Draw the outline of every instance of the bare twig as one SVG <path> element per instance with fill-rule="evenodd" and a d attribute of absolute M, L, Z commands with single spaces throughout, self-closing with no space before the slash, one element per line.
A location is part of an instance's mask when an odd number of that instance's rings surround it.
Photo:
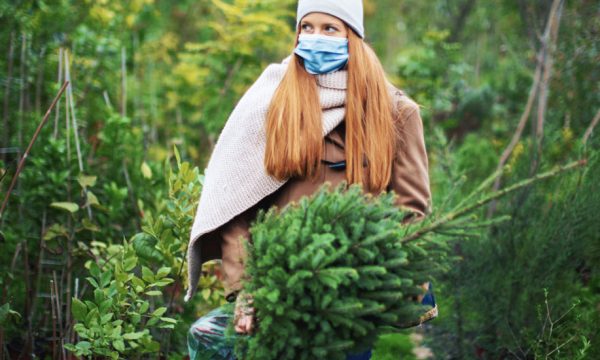
<path fill-rule="evenodd" d="M 12 179 L 11 183 L 5 196 L 1 207 L 0 208 L 0 218 L 2 218 L 4 211 L 6 207 L 12 191 L 17 181 L 18 177 L 24 166 L 25 161 L 30 152 L 33 145 L 39 135 L 42 128 L 47 121 L 52 110 L 64 92 L 69 82 L 65 82 L 61 88 L 47 111 L 35 132 L 30 142 L 19 163 L 16 171 Z"/>
<path fill-rule="evenodd" d="M 106 90 L 103 91 L 103 96 L 105 103 L 106 104 L 108 108 L 112 110 L 113 106 L 112 105 L 108 94 Z"/>
<path fill-rule="evenodd" d="M 19 254 L 22 249 L 22 243 L 18 243 L 15 249 L 15 254 L 14 252 L 13 258 L 11 262 L 10 272 L 13 273 L 15 271 Z M 5 302 L 6 297 L 3 297 L 3 302 Z"/>
<path fill-rule="evenodd" d="M 551 313 L 547 297 L 546 295 L 545 302 L 544 300 L 547 314 L 547 318 L 548 322 L 550 325 L 548 338 L 551 338 L 553 330 L 554 324 L 554 323 L 551 318 Z"/>
<path fill-rule="evenodd" d="M 559 350 L 566 345 L 575 339 L 576 336 L 572 336 L 566 341 L 558 346 L 546 355 L 545 359 L 548 359 L 550 355 L 551 355 L 555 352 Z"/>
<path fill-rule="evenodd" d="M 535 97 L 536 97 L 542 72 L 542 67 L 540 62 L 535 71 L 533 83 L 531 87 L 525 109 L 521 116 L 514 134 L 510 142 L 501 155 L 499 163 L 497 167 L 497 171 L 501 171 L 521 137 L 524 128 L 530 115 Z M 499 176 L 494 183 L 493 191 L 495 191 L 499 189 L 501 185 L 501 179 Z"/>
<path fill-rule="evenodd" d="M 548 18 L 544 34 L 541 38 L 541 47 L 537 57 L 537 64 L 525 109 L 521 116 L 514 134 L 510 142 L 501 155 L 497 169 L 503 168 L 520 139 L 526 123 L 530 116 L 534 101 L 537 96 L 538 102 L 538 112 L 537 125 L 535 139 L 539 139 L 539 143 L 537 149 L 541 153 L 541 138 L 543 134 L 543 126 L 547 101 L 548 85 L 551 73 L 552 57 L 551 49 L 556 42 L 558 34 L 558 25 L 564 0 L 554 0 Z M 493 200 L 488 210 L 487 216 L 492 218 L 497 203 Z M 498 177 L 494 184 L 493 190 L 496 191 L 500 188 L 502 179 Z M 537 160 L 535 160 L 531 169 L 537 169 Z"/>
<path fill-rule="evenodd" d="M 530 175 L 535 173 L 541 161 L 543 144 L 544 125 L 547 107 L 547 103 L 549 88 L 549 83 L 552 75 L 553 55 L 557 41 L 564 0 L 554 0 L 552 4 L 545 31 L 542 40 L 542 53 L 543 75 L 540 85 L 537 108 L 537 120 L 535 124 L 535 135 L 536 149 L 534 153 L 530 171 Z"/>
<path fill-rule="evenodd" d="M 589 126 L 586 130 L 584 134 L 582 142 L 584 143 L 582 144 L 586 144 L 594 129 L 600 120 L 600 110 L 598 110 L 592 121 Z"/>

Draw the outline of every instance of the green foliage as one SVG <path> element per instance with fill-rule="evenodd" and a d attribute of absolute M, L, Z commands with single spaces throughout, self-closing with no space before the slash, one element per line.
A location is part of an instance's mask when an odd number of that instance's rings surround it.
<path fill-rule="evenodd" d="M 463 129 L 476 129 L 482 126 L 493 114 L 494 107 L 489 105 L 494 102 L 495 92 L 489 85 L 474 86 L 466 80 L 474 73 L 473 67 L 463 60 L 463 45 L 449 40 L 450 31 L 431 29 L 425 33 L 419 45 L 406 48 L 398 55 L 395 64 L 400 87 L 406 90 L 408 94 L 424 106 L 424 117 L 437 121 L 443 128 L 453 131 L 465 131 Z"/>
<path fill-rule="evenodd" d="M 574 333 L 569 323 L 580 322 L 580 315 L 572 316 L 571 312 L 574 312 L 580 303 L 578 299 L 562 314 L 553 314 L 548 299 L 548 291 L 544 288 L 544 310 L 542 310 L 542 306 L 538 306 L 537 313 L 538 320 L 541 328 L 540 332 L 532 337 L 532 341 L 529 345 L 532 349 L 532 353 L 535 359 L 548 358 L 560 358 L 581 360 L 587 358 L 587 354 L 590 349 L 591 345 L 590 341 L 583 335 L 577 332 Z"/>
<path fill-rule="evenodd" d="M 408 335 L 400 333 L 392 333 L 388 334 L 382 334 L 376 341 L 372 355 L 372 360 L 395 360 L 399 359 L 406 360 L 415 360 L 416 358 L 412 351 L 413 345 Z"/>
<path fill-rule="evenodd" d="M 142 233 L 137 235 L 133 242 L 136 252 L 146 260 L 148 264 L 157 262 L 166 265 L 179 272 L 178 276 L 187 279 L 187 270 L 184 263 L 188 242 L 197 204 L 202 187 L 203 179 L 197 167 L 192 167 L 190 163 L 181 161 L 178 151 L 175 147 L 174 152 L 176 160 L 177 171 L 173 171 L 169 166 L 167 179 L 168 193 L 166 197 L 160 200 L 155 217 L 150 213 L 146 214 Z"/>
<path fill-rule="evenodd" d="M 21 318 L 21 315 L 17 312 L 10 308 L 10 303 L 6 303 L 1 306 L 0 307 L 0 324 L 3 328 L 4 327 L 12 320 Z"/>
<path fill-rule="evenodd" d="M 254 295 L 254 304 L 260 324 L 253 337 L 243 337 L 236 345 L 238 358 L 271 359 L 342 358 L 345 351 L 363 349 L 373 344 L 381 331 L 413 322 L 430 307 L 416 304 L 414 297 L 424 292 L 419 286 L 442 268 L 446 259 L 443 243 L 425 235 L 414 242 L 401 243 L 400 239 L 420 226 L 399 226 L 406 213 L 394 206 L 394 193 L 386 193 L 377 197 L 363 194 L 361 186 L 353 185 L 346 191 L 343 183 L 332 191 L 326 184 L 314 195 L 286 208 L 280 213 L 275 209 L 260 214 L 251 229 L 253 244 L 248 246 L 249 258 L 246 272 L 249 278 L 244 290 Z"/>
<path fill-rule="evenodd" d="M 177 320 L 164 316 L 168 307 L 155 305 L 154 297 L 163 297 L 163 288 L 175 281 L 168 277 L 172 269 L 162 266 L 156 272 L 145 266 L 138 264 L 138 258 L 131 244 L 125 242 L 114 262 L 108 264 L 102 268 L 92 262 L 89 271 L 91 276 L 87 278 L 93 289 L 93 299 L 83 301 L 74 297 L 72 301 L 72 313 L 76 322 L 74 329 L 81 340 L 75 344 L 66 344 L 65 348 L 78 356 L 102 355 L 116 360 L 122 356 L 130 358 L 135 354 L 156 353 L 161 346 L 153 337 L 150 331 L 156 328 L 173 329 Z"/>
<path fill-rule="evenodd" d="M 579 357 L 596 358 L 598 353 L 596 324 L 599 320 L 596 307 L 600 298 L 598 268 L 600 257 L 598 246 L 600 230 L 595 214 L 599 203 L 597 182 L 600 166 L 597 140 L 590 144 L 588 163 L 584 169 L 528 188 L 500 203 L 498 212 L 510 214 L 512 220 L 487 229 L 476 230 L 477 237 L 454 242 L 455 254 L 461 258 L 441 279 L 436 292 L 441 312 L 452 312 L 456 317 L 439 319 L 429 336 L 436 354 L 452 357 L 470 359 L 478 353 L 490 358 L 504 356 L 508 353 L 520 358 L 570 359 Z M 439 161 L 445 165 L 447 182 L 438 194 L 452 203 L 463 198 L 464 187 L 456 186 L 472 159 L 471 145 L 465 144 L 468 151 L 457 149 L 447 158 L 438 153 Z M 512 176 L 521 176 L 529 171 L 529 159 L 521 147 L 510 162 Z M 549 138 L 562 137 L 562 132 L 547 134 Z M 567 151 L 561 157 L 574 156 Z M 575 149 L 579 145 L 570 143 Z"/>
<path fill-rule="evenodd" d="M 89 260 L 87 266 L 90 274 L 87 278 L 93 289 L 93 299 L 84 301 L 73 298 L 72 314 L 77 323 L 74 328 L 80 338 L 79 343 L 66 345 L 67 349 L 79 356 L 99 355 L 115 358 L 131 358 L 146 353 L 155 353 L 159 351 L 166 331 L 171 330 L 185 333 L 187 325 L 167 315 L 173 311 L 176 288 L 186 280 L 184 261 L 188 237 L 192 226 L 193 216 L 202 186 L 202 179 L 197 168 L 181 161 L 179 153 L 175 147 L 176 170 L 166 164 L 168 197 L 157 197 L 157 217 L 146 211 L 143 230 L 121 245 L 106 246 L 100 242 L 91 242 L 94 247 L 91 251 L 97 256 L 99 264 Z M 211 293 L 204 306 L 212 307 L 222 303 L 222 290 L 214 280 L 214 275 L 204 276 L 212 281 L 212 286 L 207 288 Z M 90 186 L 96 181 L 90 177 L 80 177 L 80 183 Z M 141 171 L 149 178 L 152 172 L 149 168 Z"/>

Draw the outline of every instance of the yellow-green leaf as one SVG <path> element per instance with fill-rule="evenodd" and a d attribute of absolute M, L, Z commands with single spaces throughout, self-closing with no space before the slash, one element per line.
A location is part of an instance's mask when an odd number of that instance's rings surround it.
<path fill-rule="evenodd" d="M 161 317 L 165 312 L 166 314 L 167 308 L 165 307 L 161 307 L 157 309 L 152 313 L 152 316 L 159 317 Z"/>
<path fill-rule="evenodd" d="M 122 335 L 123 339 L 130 340 L 134 340 L 139 339 L 144 336 L 144 332 L 135 332 L 133 333 L 127 333 Z"/>
<path fill-rule="evenodd" d="M 66 228 L 62 225 L 58 224 L 53 224 L 46 232 L 43 237 L 43 240 L 50 240 L 56 237 L 62 236 L 64 237 L 68 237 L 68 232 Z"/>
<path fill-rule="evenodd" d="M 77 179 L 79 183 L 82 188 L 92 187 L 95 185 L 97 178 L 97 176 L 88 176 L 81 174 L 80 173 Z"/>
<path fill-rule="evenodd" d="M 82 224 L 84 228 L 90 231 L 95 232 L 99 232 L 100 230 L 100 228 L 95 224 L 93 222 L 86 218 L 85 217 L 82 221 Z M 96 245 L 99 246 L 106 248 L 106 244 L 101 242 L 96 242 Z M 95 245 L 93 241 L 91 244 L 94 245 Z M 100 243 L 100 245 L 97 244 Z"/>
<path fill-rule="evenodd" d="M 59 209 L 69 211 L 70 213 L 74 213 L 78 211 L 79 209 L 79 205 L 75 203 L 71 202 L 54 202 L 50 204 L 50 206 Z"/>
<path fill-rule="evenodd" d="M 88 190 L 86 193 L 87 200 L 85 206 L 85 207 L 93 205 L 100 205 L 100 204 L 97 197 L 92 192 Z"/>
<path fill-rule="evenodd" d="M 208 300 L 209 299 L 211 294 L 211 290 L 207 288 L 202 290 L 201 294 L 204 299 L 204 300 Z"/>
<path fill-rule="evenodd" d="M 151 179 L 152 177 L 152 171 L 149 165 L 145 162 L 144 161 L 141 165 L 141 170 L 143 177 L 147 179 Z"/>

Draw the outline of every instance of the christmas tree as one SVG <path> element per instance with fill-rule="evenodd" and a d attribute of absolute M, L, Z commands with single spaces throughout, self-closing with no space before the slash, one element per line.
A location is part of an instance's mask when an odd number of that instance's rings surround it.
<path fill-rule="evenodd" d="M 399 241 L 410 231 L 412 225 L 401 225 L 403 219 L 408 213 L 394 206 L 394 193 L 385 193 L 376 197 L 364 193 L 358 184 L 347 188 L 344 183 L 332 190 L 326 183 L 312 198 L 305 197 L 296 205 L 286 207 L 281 213 L 276 209 L 260 213 L 251 230 L 253 242 L 248 248 L 246 292 L 253 294 L 258 326 L 252 337 L 240 337 L 237 346 L 238 358 L 261 359 L 343 359 L 346 351 L 358 351 L 374 343 L 377 335 L 386 328 L 397 327 L 412 323 L 431 307 L 420 305 L 413 299 L 424 291 L 419 285 L 427 281 L 440 265 L 445 254 L 444 243 L 425 236 L 416 241 L 403 243 Z"/>

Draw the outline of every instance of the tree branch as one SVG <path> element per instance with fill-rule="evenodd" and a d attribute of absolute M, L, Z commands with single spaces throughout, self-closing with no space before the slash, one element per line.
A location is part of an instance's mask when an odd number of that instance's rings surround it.
<path fill-rule="evenodd" d="M 545 115 L 546 99 L 542 102 L 540 99 L 547 97 L 547 86 L 550 74 L 549 69 L 549 63 L 551 57 L 548 53 L 548 49 L 552 42 L 556 42 L 557 37 L 550 37 L 551 33 L 557 35 L 558 25 L 554 26 L 553 24 L 558 21 L 552 21 L 556 17 L 560 18 L 560 12 L 557 16 L 558 7 L 562 8 L 563 0 L 554 0 L 551 9 L 542 41 L 542 46 L 537 57 L 537 64 L 532 85 L 530 89 L 527 102 L 516 129 L 510 142 L 501 155 L 497 169 L 499 171 L 503 168 L 521 137 L 526 123 L 531 113 L 534 101 L 538 96 L 538 124 L 543 121 Z M 488 217 L 492 217 L 495 210 L 496 204 L 494 200 L 491 204 L 487 214 Z M 502 179 L 499 176 L 494 183 L 493 190 L 496 191 L 500 188 Z M 536 134 L 540 132 L 539 125 Z M 553 28 L 556 32 L 550 32 Z M 541 83 L 543 77 L 543 85 Z"/>
<path fill-rule="evenodd" d="M 591 135 L 595 127 L 598 123 L 600 120 L 600 110 L 598 110 L 591 123 L 589 126 L 586 130 L 583 137 L 582 141 L 584 145 L 586 144 L 588 139 Z"/>
<path fill-rule="evenodd" d="M 43 126 L 44 126 L 48 119 L 51 112 L 64 92 L 67 87 L 69 83 L 66 80 L 63 85 L 60 89 L 58 93 L 38 126 L 30 142 L 19 163 L 16 171 L 13 177 L 10 185 L 0 208 L 0 219 L 2 218 L 3 214 L 8 202 L 9 198 L 16 183 L 19 175 L 23 168 L 26 159 Z"/>
<path fill-rule="evenodd" d="M 538 96 L 537 113 L 537 121 L 535 124 L 535 136 L 536 150 L 533 154 L 533 159 L 530 170 L 530 175 L 534 174 L 537 170 L 542 158 L 543 141 L 545 118 L 547 107 L 547 102 L 549 90 L 549 83 L 552 75 L 553 55 L 558 38 L 558 30 L 560 26 L 560 19 L 561 19 L 564 0 L 554 0 L 550 12 L 546 28 L 542 39 L 543 69 L 543 74 Z"/>
<path fill-rule="evenodd" d="M 552 177 L 561 173 L 587 164 L 587 159 L 582 159 L 563 166 L 556 166 L 551 170 L 544 173 L 533 176 L 501 190 L 492 192 L 479 200 L 449 213 L 443 216 L 439 219 L 423 227 L 411 234 L 401 239 L 400 242 L 405 243 L 412 241 L 421 237 L 427 233 L 435 231 L 450 222 L 494 200 L 539 181 Z"/>

